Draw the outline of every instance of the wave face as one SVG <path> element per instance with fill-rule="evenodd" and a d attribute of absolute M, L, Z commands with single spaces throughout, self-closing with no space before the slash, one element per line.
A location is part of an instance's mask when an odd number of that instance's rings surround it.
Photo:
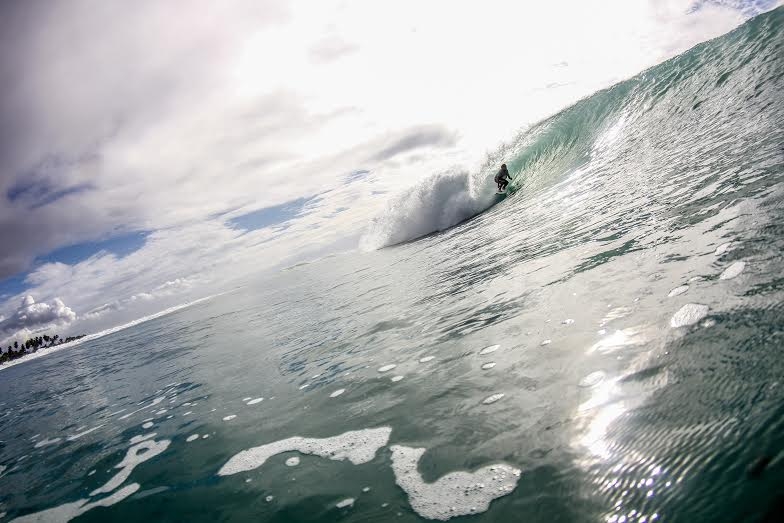
<path fill-rule="evenodd" d="M 783 30 L 784 7 L 753 19 L 728 34 L 697 46 L 628 80 L 596 93 L 522 132 L 489 156 L 479 173 L 451 172 L 429 177 L 394 197 L 382 212 L 372 220 L 361 242 L 362 249 L 375 249 L 411 240 L 452 227 L 486 210 L 496 202 L 492 178 L 500 163 L 506 162 L 513 177 L 510 194 L 521 190 L 530 195 L 588 170 L 598 175 L 612 163 L 613 170 L 640 173 L 654 171 L 671 172 L 674 165 L 689 166 L 689 157 L 698 154 L 722 155 L 724 147 L 732 147 L 734 137 L 766 121 L 782 141 L 782 83 Z M 658 154 L 664 149 L 672 150 L 675 143 L 680 155 Z"/>

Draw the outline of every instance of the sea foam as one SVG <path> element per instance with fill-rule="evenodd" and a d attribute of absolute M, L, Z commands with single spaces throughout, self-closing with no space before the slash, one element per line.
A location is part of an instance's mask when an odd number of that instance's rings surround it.
<path fill-rule="evenodd" d="M 242 451 L 230 458 L 218 471 L 218 475 L 224 476 L 252 470 L 262 466 L 269 458 L 284 452 L 297 451 L 303 454 L 313 455 L 337 461 L 342 461 L 347 459 L 355 465 L 371 461 L 378 450 L 387 444 L 392 429 L 388 426 L 379 428 L 350 431 L 330 438 L 305 438 L 297 436 L 270 443 Z"/>
<path fill-rule="evenodd" d="M 426 483 L 417 470 L 418 463 L 426 449 L 392 445 L 392 466 L 396 482 L 406 493 L 413 509 L 421 516 L 428 519 L 435 519 L 444 521 L 457 516 L 480 513 L 486 511 L 493 500 L 511 493 L 516 487 L 521 470 L 504 464 L 486 466 L 472 473 L 462 471 L 449 473 L 432 483 Z"/>

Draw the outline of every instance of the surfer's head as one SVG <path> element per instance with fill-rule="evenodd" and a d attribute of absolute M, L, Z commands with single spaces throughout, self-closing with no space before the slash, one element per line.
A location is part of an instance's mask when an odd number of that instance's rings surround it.
<path fill-rule="evenodd" d="M 505 163 L 501 165 L 501 169 L 503 170 L 507 170 L 507 167 Z"/>

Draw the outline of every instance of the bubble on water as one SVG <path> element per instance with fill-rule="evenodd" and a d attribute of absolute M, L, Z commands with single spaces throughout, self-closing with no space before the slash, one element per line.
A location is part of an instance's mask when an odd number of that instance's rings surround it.
<path fill-rule="evenodd" d="M 34 445 L 35 448 L 39 448 L 59 443 L 62 439 L 58 437 L 57 438 L 49 439 L 45 439 L 38 442 Z"/>
<path fill-rule="evenodd" d="M 550 339 L 546 339 L 542 341 L 540 345 L 543 346 L 545 346 L 551 344 L 552 340 Z"/>
<path fill-rule="evenodd" d="M 165 439 L 159 441 L 149 440 L 141 442 L 129 448 L 124 459 L 118 464 L 114 468 L 122 469 L 106 483 L 102 486 L 92 491 L 90 496 L 111 492 L 121 485 L 130 475 L 134 468 L 140 464 L 162 453 L 168 448 L 170 441 Z"/>
<path fill-rule="evenodd" d="M 717 247 L 714 253 L 716 256 L 720 256 L 728 251 L 732 246 L 732 242 L 726 242 Z"/>
<path fill-rule="evenodd" d="M 741 274 L 745 267 L 745 262 L 740 261 L 732 264 L 727 269 L 723 271 L 719 278 L 722 280 L 725 280 L 734 278 Z"/>
<path fill-rule="evenodd" d="M 479 351 L 479 355 L 486 355 L 492 353 L 496 351 L 500 348 L 500 345 L 496 344 L 497 345 L 491 345 L 486 347 Z"/>
<path fill-rule="evenodd" d="M 293 467 L 299 465 L 300 461 L 300 457 L 294 456 L 289 458 L 285 461 L 286 466 Z"/>
<path fill-rule="evenodd" d="M 198 434 L 191 434 L 186 438 L 186 442 L 191 442 L 196 440 L 199 439 L 200 435 Z"/>
<path fill-rule="evenodd" d="M 134 436 L 129 440 L 132 445 L 136 444 L 153 438 L 158 434 L 154 432 L 146 434 Z"/>
<path fill-rule="evenodd" d="M 480 513 L 488 510 L 491 502 L 495 499 L 509 494 L 516 488 L 520 470 L 504 464 L 496 464 L 492 466 L 486 466 L 472 473 L 461 471 L 449 473 L 432 483 L 426 483 L 418 471 L 418 463 L 426 449 L 392 445 L 392 466 L 396 482 L 406 493 L 412 508 L 421 516 L 428 519 L 435 519 L 444 521 L 457 516 Z"/>
<path fill-rule="evenodd" d="M 488 363 L 484 363 L 481 367 L 483 370 L 487 370 L 491 369 L 496 366 L 496 362 L 486 362 Z"/>
<path fill-rule="evenodd" d="M 673 316 L 670 321 L 670 327 L 677 328 L 694 324 L 698 322 L 708 314 L 709 309 L 708 305 L 689 303 L 679 309 Z"/>
<path fill-rule="evenodd" d="M 238 416 L 234 414 L 230 414 L 232 415 L 228 415 L 222 418 L 224 422 L 225 421 L 230 421 L 236 418 Z"/>
<path fill-rule="evenodd" d="M 606 374 L 602 371 L 595 371 L 582 378 L 579 382 L 579 387 L 592 387 L 600 383 L 604 378 Z"/>
<path fill-rule="evenodd" d="M 680 295 L 688 291 L 689 289 L 689 285 L 681 285 L 681 286 L 674 288 L 668 293 L 668 297 L 672 297 Z"/>
<path fill-rule="evenodd" d="M 388 503 L 384 502 L 386 503 L 382 503 L 381 507 L 384 508 L 385 508 L 390 504 Z"/>
<path fill-rule="evenodd" d="M 355 465 L 366 463 L 373 459 L 379 449 L 387 444 L 391 431 L 390 427 L 381 427 L 347 432 L 330 438 L 306 438 L 297 436 L 277 441 L 242 451 L 230 458 L 217 473 L 224 476 L 252 470 L 261 466 L 270 458 L 278 454 L 285 452 L 297 451 L 303 454 L 313 455 L 337 461 L 342 461 L 347 459 Z"/>
<path fill-rule="evenodd" d="M 366 486 L 362 488 L 362 492 L 365 493 L 369 492 L 371 489 L 371 488 Z"/>
<path fill-rule="evenodd" d="M 393 382 L 397 382 L 403 379 L 405 377 L 402 375 L 398 375 L 391 378 L 392 383 Z"/>
<path fill-rule="evenodd" d="M 264 398 L 263 397 L 259 397 L 251 400 L 247 402 L 247 405 L 254 405 L 264 400 Z"/>
<path fill-rule="evenodd" d="M 339 396 L 345 392 L 345 389 L 338 389 L 330 394 L 330 397 L 333 398 Z"/>
<path fill-rule="evenodd" d="M 574 319 L 566 319 L 561 322 L 561 323 L 565 325 L 570 325 L 574 323 Z"/>
<path fill-rule="evenodd" d="M 210 437 L 210 435 L 208 434 L 204 434 L 202 437 L 202 439 L 206 439 Z"/>
<path fill-rule="evenodd" d="M 270 495 L 269 495 L 265 497 L 265 501 L 267 502 L 271 502 L 274 498 L 274 496 Z"/>
<path fill-rule="evenodd" d="M 496 402 L 503 398 L 506 395 L 503 393 L 497 393 L 485 398 L 482 402 L 482 403 L 488 405 Z"/>
<path fill-rule="evenodd" d="M 426 363 L 433 360 L 436 357 L 432 356 L 426 356 L 419 359 L 419 363 Z"/>
<path fill-rule="evenodd" d="M 381 373 L 387 372 L 395 368 L 396 368 L 397 365 L 395 364 L 388 364 L 378 368 L 378 372 Z"/>
<path fill-rule="evenodd" d="M 334 505 L 338 508 L 341 508 L 352 507 L 356 499 L 352 498 L 347 498 L 340 501 Z"/>
<path fill-rule="evenodd" d="M 151 428 L 154 424 L 153 422 L 147 422 L 142 425 L 142 428 L 147 429 Z"/>

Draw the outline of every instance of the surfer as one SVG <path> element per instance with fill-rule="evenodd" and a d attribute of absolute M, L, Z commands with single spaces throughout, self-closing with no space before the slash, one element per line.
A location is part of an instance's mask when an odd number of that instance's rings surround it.
<path fill-rule="evenodd" d="M 497 182 L 499 192 L 503 192 L 506 188 L 511 178 L 507 168 L 506 164 L 502 164 L 500 170 L 495 176 L 494 180 L 496 184 Z"/>

